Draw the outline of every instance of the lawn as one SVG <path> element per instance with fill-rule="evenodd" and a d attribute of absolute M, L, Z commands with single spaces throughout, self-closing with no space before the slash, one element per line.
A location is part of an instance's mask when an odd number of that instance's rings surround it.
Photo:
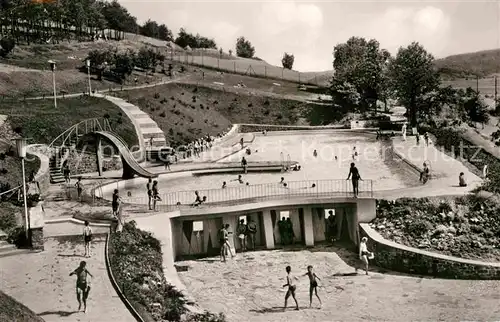
<path fill-rule="evenodd" d="M 113 103 L 101 98 L 82 96 L 82 97 L 58 99 L 57 109 L 55 108 L 52 99 L 20 101 L 0 100 L 0 114 L 7 115 L 7 121 L 15 132 L 22 131 L 22 135 L 28 139 L 28 143 L 33 144 L 49 144 L 58 136 L 71 126 L 86 119 L 93 118 L 102 118 L 108 115 L 113 130 L 130 145 L 137 145 L 138 140 L 134 126 L 128 118 Z"/>
<path fill-rule="evenodd" d="M 325 86 L 329 80 L 330 77 L 325 77 L 326 74 L 330 74 L 330 72 L 311 72 L 303 73 L 293 70 L 283 69 L 282 67 L 271 65 L 264 61 L 240 58 L 236 59 L 220 59 L 217 57 L 211 57 L 203 55 L 196 55 L 183 53 L 179 53 L 172 57 L 174 61 L 225 71 L 230 73 L 245 74 L 250 76 L 254 76 L 289 81 L 297 83 L 309 83 L 315 85 Z"/>
<path fill-rule="evenodd" d="M 41 318 L 35 313 L 28 308 L 22 304 L 18 302 L 11 297 L 0 291 L 0 321 L 33 322 L 41 322 L 46 321 Z"/>
<path fill-rule="evenodd" d="M 207 134 L 213 135 L 223 132 L 233 123 L 263 123 L 267 124 L 290 125 L 296 124 L 308 108 L 306 103 L 290 100 L 263 97 L 256 95 L 250 95 L 220 90 L 188 84 L 176 84 L 172 83 L 158 87 L 117 93 L 121 97 L 140 107 L 144 112 L 148 113 L 164 132 L 168 141 L 173 146 L 186 143 Z"/>

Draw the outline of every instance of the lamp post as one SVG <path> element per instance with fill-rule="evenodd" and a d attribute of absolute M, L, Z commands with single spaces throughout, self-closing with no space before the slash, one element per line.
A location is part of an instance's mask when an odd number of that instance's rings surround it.
<path fill-rule="evenodd" d="M 86 63 L 88 74 L 88 80 L 89 92 L 89 96 L 93 95 L 92 94 L 91 83 L 91 77 L 90 70 L 91 62 L 89 58 L 88 60 L 87 58 Z"/>
<path fill-rule="evenodd" d="M 54 105 L 55 108 L 57 108 L 57 95 L 56 88 L 55 75 L 55 71 L 56 65 L 55 61 L 51 60 L 47 61 L 49 62 L 52 73 L 53 85 Z"/>
<path fill-rule="evenodd" d="M 16 141 L 16 145 L 18 157 L 22 158 L 21 159 L 22 171 L 23 197 L 24 201 L 25 223 L 26 237 L 28 241 L 29 239 L 30 219 L 29 217 L 27 203 L 26 187 L 25 166 L 25 162 L 27 146 L 27 143 L 25 138 L 20 138 L 15 140 Z"/>

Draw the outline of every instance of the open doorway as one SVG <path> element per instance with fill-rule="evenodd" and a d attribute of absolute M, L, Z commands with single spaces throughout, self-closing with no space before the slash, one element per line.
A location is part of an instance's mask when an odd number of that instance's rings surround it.
<path fill-rule="evenodd" d="M 333 209 L 324 209 L 324 218 L 325 226 L 324 224 L 325 230 L 325 241 L 333 243 L 336 239 L 337 229 L 337 225 L 336 214 L 335 209 L 331 208 Z"/>

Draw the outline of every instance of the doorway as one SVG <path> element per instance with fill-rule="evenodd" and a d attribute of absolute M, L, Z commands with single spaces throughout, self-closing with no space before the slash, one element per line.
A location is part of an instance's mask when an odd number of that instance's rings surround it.
<path fill-rule="evenodd" d="M 295 239 L 301 244 L 305 244 L 305 236 L 304 217 L 304 213 L 303 208 L 299 208 L 299 217 L 300 235 L 300 240 L 299 238 Z"/>

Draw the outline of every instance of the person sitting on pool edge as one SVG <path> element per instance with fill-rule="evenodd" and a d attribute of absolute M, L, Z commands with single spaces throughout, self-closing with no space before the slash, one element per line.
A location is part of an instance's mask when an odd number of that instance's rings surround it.
<path fill-rule="evenodd" d="M 222 185 L 222 189 L 223 189 L 227 187 L 227 184 L 225 180 Z"/>
<path fill-rule="evenodd" d="M 461 172 L 459 175 L 459 186 L 462 187 L 466 187 L 467 185 L 466 180 L 465 182 L 464 172 Z"/>

